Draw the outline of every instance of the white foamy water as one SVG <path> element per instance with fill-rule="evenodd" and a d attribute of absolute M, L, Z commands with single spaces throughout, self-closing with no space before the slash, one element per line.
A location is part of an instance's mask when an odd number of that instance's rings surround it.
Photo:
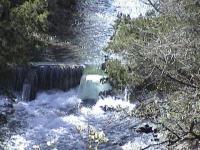
<path fill-rule="evenodd" d="M 131 18 L 135 18 L 141 15 L 143 15 L 144 16 L 146 12 L 150 9 L 150 7 L 144 4 L 142 1 L 138 0 L 114 0 L 113 6 L 114 5 L 116 8 L 117 6 L 117 11 L 127 15 L 130 15 Z"/>
<path fill-rule="evenodd" d="M 77 88 L 68 92 L 55 91 L 42 93 L 38 94 L 37 99 L 30 102 L 19 102 L 15 104 L 15 112 L 13 117 L 19 124 L 23 124 L 17 129 L 17 132 L 13 132 L 10 138 L 7 138 L 4 142 L 5 149 L 12 150 L 30 150 L 39 148 L 43 150 L 52 150 L 50 149 L 59 150 L 82 150 L 87 149 L 88 139 L 88 127 L 89 127 L 98 132 L 103 132 L 108 140 L 107 144 L 100 145 L 99 149 L 122 149 L 125 147 L 131 147 L 129 142 L 143 147 L 151 142 L 150 140 L 152 135 L 141 135 L 133 131 L 133 128 L 141 124 L 141 120 L 131 117 L 126 117 L 123 112 L 119 111 L 123 109 L 129 112 L 134 109 L 134 105 L 119 99 L 117 100 L 111 97 L 108 97 L 104 99 L 99 99 L 95 105 L 90 107 L 81 104 L 81 100 L 77 98 Z M 12 118 L 10 122 L 12 124 Z"/>

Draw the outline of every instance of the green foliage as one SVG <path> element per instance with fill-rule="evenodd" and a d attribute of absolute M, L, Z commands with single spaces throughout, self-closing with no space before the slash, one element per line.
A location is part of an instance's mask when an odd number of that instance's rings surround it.
<path fill-rule="evenodd" d="M 42 31 L 46 31 L 47 29 L 47 18 L 48 14 L 47 7 L 47 1 L 35 0 L 33 1 L 26 1 L 21 5 L 19 7 L 13 8 L 11 12 L 11 16 L 12 24 L 13 24 L 15 28 L 19 29 L 28 34 L 26 35 L 28 36 L 33 36 L 33 33 L 36 33 L 35 34 Z"/>
<path fill-rule="evenodd" d="M 75 0 L 13 0 L 0 0 L 0 70 L 7 68 L 5 67 L 11 65 L 25 64 L 28 62 L 33 61 L 38 58 L 42 57 L 44 48 L 50 43 L 49 39 L 51 34 L 55 35 L 58 28 L 59 34 L 64 32 L 63 28 L 64 29 L 68 28 L 67 23 L 65 23 L 70 21 L 66 12 L 71 8 L 71 5 L 75 3 Z"/>
<path fill-rule="evenodd" d="M 199 149 L 193 145 L 197 140 L 197 146 L 200 139 L 200 127 L 199 129 L 200 120 L 199 116 L 200 112 L 200 103 L 199 99 L 200 79 L 199 71 L 200 65 L 200 53 L 199 49 L 200 33 L 200 28 L 199 24 L 200 20 L 200 5 L 198 1 L 186 0 L 179 1 L 173 0 L 166 0 L 166 2 L 160 1 L 160 11 L 164 13 L 157 17 L 139 17 L 141 18 L 127 20 L 127 18 L 120 20 L 116 33 L 107 49 L 119 54 L 123 52 L 128 63 L 122 65 L 120 62 L 114 62 L 110 61 L 110 65 L 107 70 L 108 73 L 111 77 L 116 88 L 124 86 L 134 87 L 135 85 L 145 88 L 153 84 L 155 88 L 166 95 L 166 97 L 162 99 L 155 98 L 146 102 L 140 104 L 134 113 L 138 117 L 148 119 L 160 126 L 162 131 L 165 133 L 170 145 L 182 144 L 186 141 L 191 143 L 187 145 L 188 149 Z"/>
<path fill-rule="evenodd" d="M 107 70 L 108 75 L 110 78 L 111 84 L 114 85 L 119 88 L 123 88 L 125 84 L 126 85 L 127 83 L 129 78 L 128 77 L 128 72 L 127 68 L 120 63 L 121 62 L 117 60 L 113 60 L 113 61 L 108 62 L 106 70 Z"/>
<path fill-rule="evenodd" d="M 129 49 L 133 44 L 143 46 L 149 42 L 153 40 L 157 39 L 157 37 L 170 32 L 173 29 L 178 26 L 183 25 L 181 21 L 177 17 L 173 16 L 159 16 L 161 17 L 143 18 L 138 18 L 130 20 L 125 19 L 121 18 L 118 25 L 116 34 L 113 39 L 110 43 L 108 48 L 106 49 L 111 49 L 115 51 L 116 52 L 118 52 Z"/>
<path fill-rule="evenodd" d="M 0 50 L 1 48 L 0 55 L 0 66 L 2 67 L 6 65 L 13 64 L 23 64 L 28 61 L 34 58 L 34 56 L 38 53 L 39 47 L 41 47 L 43 43 L 41 36 L 46 31 L 47 27 L 47 18 L 48 14 L 47 7 L 47 2 L 40 0 L 22 0 L 17 3 L 12 2 L 14 1 L 5 0 L 1 0 L 2 12 L 0 23 Z"/>
<path fill-rule="evenodd" d="M 92 74 L 105 75 L 105 72 L 97 67 L 98 66 L 87 66 L 84 70 L 84 74 Z"/>
<path fill-rule="evenodd" d="M 49 30 L 49 31 L 51 34 L 59 36 L 60 38 L 64 38 L 65 41 L 66 39 L 66 33 L 68 32 L 71 22 L 70 20 L 74 17 L 74 13 L 78 14 L 76 10 L 73 10 L 73 5 L 75 5 L 77 0 L 48 0 L 48 6 L 49 14 L 48 18 L 49 24 L 48 22 Z"/>
<path fill-rule="evenodd" d="M 143 84 L 144 80 L 149 80 L 150 77 L 153 77 L 153 82 L 162 83 L 163 78 L 158 74 L 160 67 L 154 65 L 163 65 L 161 64 L 157 64 L 161 59 L 155 61 L 154 59 L 157 52 L 149 48 L 154 47 L 149 43 L 157 43 L 157 40 L 163 38 L 167 35 L 172 31 L 182 27 L 186 24 L 186 23 L 178 18 L 179 17 L 166 15 L 166 16 L 139 18 L 128 20 L 122 18 L 119 24 L 115 35 L 113 39 L 108 46 L 107 50 L 111 50 L 117 53 L 121 53 L 121 52 L 125 51 L 126 57 L 128 61 L 129 72 L 127 72 L 127 77 L 125 77 L 130 79 L 127 83 L 133 83 L 136 85 Z M 111 68 L 108 72 L 112 70 Z M 114 76 L 113 76 L 115 78 L 119 78 Z M 118 71 L 120 70 L 116 70 L 116 72 Z M 159 85 L 156 86 L 160 87 Z"/>
<path fill-rule="evenodd" d="M 128 62 L 127 66 L 130 70 L 127 75 L 131 81 L 137 81 L 140 77 L 139 81 L 143 81 L 148 80 L 154 82 L 158 88 L 165 89 L 162 85 L 170 85 L 170 82 L 166 82 L 166 78 L 170 78 L 176 80 L 180 83 L 185 83 L 190 82 L 191 76 L 190 74 L 193 74 L 193 80 L 191 86 L 194 84 L 198 84 L 198 68 L 200 60 L 200 53 L 198 52 L 199 42 L 200 37 L 198 27 L 195 23 L 196 21 L 191 25 L 191 22 L 182 17 L 181 18 L 177 15 L 173 13 L 168 13 L 171 15 L 162 15 L 158 17 L 146 17 L 128 20 L 122 18 L 122 20 L 119 24 L 115 35 L 113 39 L 108 46 L 107 50 L 111 50 L 117 53 L 121 53 L 126 54 L 124 58 L 128 58 Z M 189 20 L 194 20 L 199 18 L 195 16 Z M 184 16 L 185 14 L 183 10 L 182 15 Z"/>

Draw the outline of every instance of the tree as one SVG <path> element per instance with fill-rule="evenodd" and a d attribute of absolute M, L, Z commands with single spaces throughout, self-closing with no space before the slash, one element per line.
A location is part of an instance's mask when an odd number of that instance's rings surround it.
<path fill-rule="evenodd" d="M 34 57 L 37 52 L 37 50 L 42 43 L 42 33 L 45 33 L 47 24 L 47 18 L 48 14 L 47 7 L 47 1 L 36 0 L 30 1 L 32 0 L 21 0 L 17 1 L 1 0 L 0 5 L 1 10 L 0 27 L 0 49 L 1 47 L 0 56 L 0 66 L 3 66 L 11 64 L 21 64 L 30 60 Z"/>
<path fill-rule="evenodd" d="M 123 53 L 127 59 L 126 65 L 123 65 L 109 62 L 117 68 L 122 65 L 127 71 L 128 80 L 124 86 L 143 87 L 143 89 L 156 90 L 165 94 L 165 98 L 141 103 L 136 113 L 140 117 L 149 119 L 153 122 L 161 126 L 163 130 L 168 130 L 166 132 L 169 145 L 179 144 L 187 141 L 195 147 L 193 144 L 199 142 L 200 128 L 199 130 L 200 122 L 200 103 L 199 99 L 200 79 L 199 71 L 200 65 L 200 53 L 199 49 L 200 33 L 200 28 L 199 24 L 200 20 L 200 6 L 198 1 L 188 0 L 183 0 L 179 1 L 173 0 L 159 0 L 158 2 L 160 15 L 151 17 L 145 17 L 129 20 L 121 19 L 116 33 L 107 50 L 111 50 L 117 53 Z M 118 81 L 122 76 L 111 76 L 112 80 Z M 112 73 L 113 66 L 107 70 Z M 188 144 L 189 149 L 191 148 Z"/>

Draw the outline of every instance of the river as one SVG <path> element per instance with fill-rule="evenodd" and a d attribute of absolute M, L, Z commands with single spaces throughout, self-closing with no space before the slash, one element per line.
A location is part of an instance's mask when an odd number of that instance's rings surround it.
<path fill-rule="evenodd" d="M 61 37 L 62 41 L 67 41 L 72 46 L 68 49 L 64 49 L 56 50 L 55 49 L 48 51 L 46 56 L 44 59 L 50 62 L 70 62 L 89 64 L 99 64 L 103 62 L 105 53 L 103 50 L 107 45 L 110 39 L 114 32 L 114 28 L 113 27 L 117 18 L 117 15 L 121 13 L 125 14 L 129 14 L 133 18 L 137 18 L 140 14 L 144 15 L 149 8 L 138 0 L 126 0 L 128 1 L 122 0 L 77 0 L 77 5 L 73 13 L 72 12 L 73 17 L 69 20 L 69 26 L 66 30 L 68 37 L 63 36 Z"/>
<path fill-rule="evenodd" d="M 125 101 L 124 102 L 123 96 L 117 99 L 113 97 L 108 97 L 104 99 L 99 98 L 96 104 L 91 106 L 83 104 L 81 100 L 77 97 L 77 87 L 67 92 L 53 90 L 39 93 L 34 101 L 27 102 L 16 99 L 14 106 L 15 111 L 8 121 L 9 122 L 0 129 L 4 140 L 1 144 L 0 148 L 4 150 L 32 150 L 36 149 L 47 150 L 83 150 L 88 149 L 89 143 L 89 137 L 90 130 L 101 133 L 101 135 L 105 135 L 106 143 L 99 145 L 99 149 L 106 150 L 123 150 L 139 149 L 153 143 L 153 134 L 142 134 L 135 132 L 135 128 L 142 123 L 141 120 L 124 115 L 123 111 L 117 111 L 123 109 L 129 112 L 136 106 Z M 148 7 L 135 0 L 80 0 L 77 7 L 77 12 L 78 17 L 74 17 L 71 21 L 70 29 L 72 33 L 71 37 L 66 37 L 66 40 L 73 44 L 76 50 L 67 51 L 69 50 L 50 50 L 44 61 L 53 62 L 65 62 L 91 64 L 99 64 L 103 62 L 104 55 L 103 48 L 107 46 L 110 38 L 114 32 L 113 26 L 118 14 L 121 13 L 130 14 L 131 17 L 137 17 L 141 14 L 145 13 Z M 95 142 L 93 142 L 93 146 L 96 146 Z M 80 15 L 82 19 L 80 21 Z"/>

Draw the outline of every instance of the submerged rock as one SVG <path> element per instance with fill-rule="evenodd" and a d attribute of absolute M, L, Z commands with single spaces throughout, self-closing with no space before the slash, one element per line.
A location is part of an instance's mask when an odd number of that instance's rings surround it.
<path fill-rule="evenodd" d="M 5 124 L 7 123 L 7 119 L 6 115 L 0 113 L 0 125 Z"/>
<path fill-rule="evenodd" d="M 148 124 L 146 124 L 143 126 L 138 128 L 136 131 L 140 133 L 144 133 L 148 134 L 153 132 L 152 126 L 151 128 Z"/>

